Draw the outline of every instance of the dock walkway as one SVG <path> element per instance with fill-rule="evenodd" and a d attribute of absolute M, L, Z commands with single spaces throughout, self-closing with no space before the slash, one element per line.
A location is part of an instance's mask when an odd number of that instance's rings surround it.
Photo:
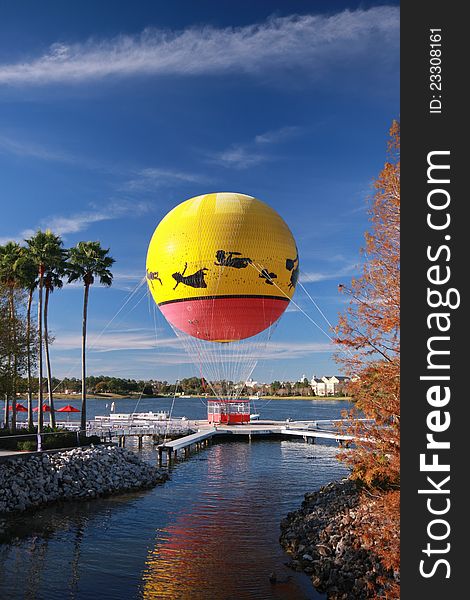
<path fill-rule="evenodd" d="M 315 443 L 316 439 L 332 440 L 341 445 L 348 445 L 355 440 L 354 436 L 341 434 L 331 429 L 338 421 L 325 420 L 307 421 L 288 421 L 258 421 L 251 423 L 236 425 L 213 425 L 206 422 L 196 432 L 171 441 L 161 443 L 157 447 L 159 458 L 159 463 L 162 464 L 162 456 L 165 451 L 167 462 L 178 458 L 178 451 L 183 450 L 186 457 L 194 446 L 197 449 L 208 445 L 214 437 L 245 436 L 251 440 L 252 436 L 281 437 L 294 437 L 301 438 L 308 443 Z M 324 429 L 329 426 L 330 430 Z"/>
<path fill-rule="evenodd" d="M 285 421 L 259 420 L 244 424 L 230 425 L 219 424 L 215 425 L 205 420 L 191 420 L 184 418 L 157 418 L 151 413 L 139 413 L 141 414 L 115 415 L 107 417 L 98 417 L 87 422 L 87 435 L 98 435 L 103 442 L 117 441 L 119 446 L 124 447 L 127 438 L 137 438 L 138 448 L 141 449 L 145 438 L 149 439 L 157 448 L 159 464 L 162 464 L 165 453 L 167 464 L 178 457 L 178 452 L 184 451 L 184 456 L 188 456 L 192 448 L 198 450 L 208 445 L 213 438 L 245 437 L 250 440 L 254 437 L 301 438 L 308 443 L 314 443 L 318 440 L 332 440 L 341 445 L 353 443 L 357 439 L 350 435 L 341 434 L 335 427 L 345 420 L 321 420 L 293 421 L 287 418 Z M 5 460 L 18 452 L 0 451 L 0 459 Z M 70 429 L 78 431 L 80 425 L 76 423 L 63 424 Z M 373 421 L 366 419 L 357 419 L 365 425 Z"/>

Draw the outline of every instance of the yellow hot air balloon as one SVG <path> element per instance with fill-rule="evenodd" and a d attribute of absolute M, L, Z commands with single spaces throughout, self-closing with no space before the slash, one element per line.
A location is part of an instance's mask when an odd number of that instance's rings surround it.
<path fill-rule="evenodd" d="M 192 198 L 178 205 L 166 215 L 155 230 L 148 249 L 146 269 L 148 284 L 153 298 L 168 321 L 177 329 L 193 337 L 214 342 L 230 342 L 251 337 L 271 326 L 283 313 L 293 295 L 299 272 L 299 257 L 294 239 L 288 227 L 280 215 L 265 203 L 253 197 L 238 193 L 211 193 Z"/>

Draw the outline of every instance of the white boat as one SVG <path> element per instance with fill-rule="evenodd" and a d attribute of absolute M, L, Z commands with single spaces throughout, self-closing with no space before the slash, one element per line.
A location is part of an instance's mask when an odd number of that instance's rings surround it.
<path fill-rule="evenodd" d="M 169 419 L 169 413 L 166 411 L 159 411 L 157 412 L 133 413 L 114 413 L 108 416 L 96 416 L 95 419 L 96 421 L 107 422 L 130 422 L 142 420 L 149 421 L 165 421 Z"/>
<path fill-rule="evenodd" d="M 258 413 L 252 413 L 254 414 L 250 414 L 250 421 L 257 420 L 259 420 L 260 414 Z"/>

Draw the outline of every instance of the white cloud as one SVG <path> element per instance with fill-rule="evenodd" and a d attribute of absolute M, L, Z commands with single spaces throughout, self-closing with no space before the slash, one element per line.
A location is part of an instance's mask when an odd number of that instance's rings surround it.
<path fill-rule="evenodd" d="M 137 191 L 150 191 L 176 183 L 182 182 L 197 183 L 203 183 L 207 181 L 206 178 L 198 174 L 189 173 L 182 171 L 158 168 L 147 168 L 136 172 L 135 176 L 125 183 L 122 187 L 122 189 L 134 192 Z"/>
<path fill-rule="evenodd" d="M 359 267 L 357 263 L 352 263 L 344 266 L 333 271 L 329 272 L 316 272 L 312 271 L 304 272 L 301 269 L 299 280 L 302 284 L 314 283 L 327 280 L 337 279 L 343 277 L 347 277 L 352 275 L 358 272 Z"/>
<path fill-rule="evenodd" d="M 104 333 L 91 331 L 87 333 L 88 349 L 91 352 L 127 351 L 134 350 L 154 350 L 158 347 L 182 349 L 181 344 L 177 338 L 157 338 L 154 333 L 147 330 L 133 329 L 126 330 L 109 330 Z M 81 337 L 80 333 L 58 332 L 53 346 L 54 352 L 61 351 L 78 350 L 81 346 Z"/>
<path fill-rule="evenodd" d="M 221 152 L 213 155 L 213 161 L 221 164 L 227 167 L 233 167 L 239 169 L 243 169 L 248 168 L 269 160 L 268 156 L 259 153 L 252 150 L 247 146 L 239 145 L 233 145 Z"/>
<path fill-rule="evenodd" d="M 142 272 L 131 272 L 127 273 L 113 270 L 113 281 L 112 285 L 113 289 L 129 292 L 133 291 L 142 283 L 145 278 L 145 270 L 143 267 Z M 75 281 L 64 286 L 63 290 L 83 290 L 83 282 L 79 281 Z"/>
<path fill-rule="evenodd" d="M 70 163 L 75 162 L 75 159 L 70 155 L 64 152 L 54 151 L 34 142 L 21 140 L 3 135 L 0 135 L 0 151 L 1 151 L 23 157 L 35 158 L 48 161 L 54 161 Z"/>
<path fill-rule="evenodd" d="M 336 350 L 336 346 L 332 343 L 310 342 L 270 342 L 262 356 L 263 360 L 268 359 L 274 360 L 277 359 L 296 359 L 309 356 L 316 353 L 331 353 Z"/>
<path fill-rule="evenodd" d="M 176 337 L 150 332 L 146 329 L 128 328 L 101 333 L 90 330 L 87 358 L 89 374 L 115 373 L 121 376 L 125 373 L 130 377 L 139 377 L 145 374 L 145 378 L 154 377 L 156 369 L 176 367 L 185 365 L 195 369 L 193 358 L 184 348 L 181 340 Z M 261 353 L 258 345 L 246 345 L 246 354 L 252 349 L 259 360 L 281 361 L 285 365 L 287 361 L 309 358 L 315 355 L 330 355 L 338 349 L 331 343 L 309 342 L 270 341 Z M 51 350 L 53 354 L 53 363 L 60 366 L 61 376 L 80 376 L 81 334 L 73 332 L 59 331 Z M 168 375 L 161 374 L 158 378 L 168 378 Z M 194 374 L 199 374 L 199 364 Z M 227 360 L 221 355 L 218 360 Z"/>
<path fill-rule="evenodd" d="M 40 221 L 36 228 L 29 228 L 14 236 L 0 238 L 0 243 L 6 243 L 1 240 L 16 240 L 20 242 L 25 239 L 34 235 L 38 229 L 49 229 L 58 235 L 65 236 L 71 233 L 77 233 L 86 229 L 94 223 L 126 217 L 145 214 L 151 208 L 148 204 L 143 202 L 115 201 L 103 205 L 99 208 L 92 204 L 92 210 L 63 215 L 53 215 L 46 217 Z"/>
<path fill-rule="evenodd" d="M 300 133 L 300 128 L 295 126 L 287 126 L 281 128 L 263 133 L 258 135 L 251 141 L 244 144 L 233 144 L 224 150 L 211 156 L 211 161 L 219 163 L 224 166 L 240 169 L 249 168 L 266 161 L 273 160 L 274 157 L 266 152 L 267 148 L 272 145 L 279 144 Z"/>
<path fill-rule="evenodd" d="M 185 351 L 183 343 L 178 337 L 172 337 L 156 335 L 147 329 L 132 328 L 108 331 L 104 333 L 89 331 L 88 336 L 88 352 L 93 353 L 128 351 L 150 351 L 155 353 L 155 359 L 166 364 L 191 363 L 193 358 Z M 281 341 L 277 342 L 269 341 L 261 357 L 259 344 L 246 341 L 242 355 L 248 357 L 251 350 L 260 358 L 273 360 L 308 356 L 313 353 L 332 353 L 335 348 L 332 343 L 312 342 L 297 342 Z M 53 347 L 54 353 L 61 351 L 79 350 L 81 346 L 81 337 L 80 333 L 62 332 L 57 332 Z M 216 358 L 224 360 L 231 356 L 229 347 L 224 347 Z M 234 360 L 240 360 L 240 349 L 235 352 Z M 139 355 L 139 362 L 143 355 Z M 129 357 L 129 362 L 133 361 Z"/>
<path fill-rule="evenodd" d="M 290 138 L 294 136 L 300 132 L 300 128 L 296 126 L 288 126 L 275 130 L 266 132 L 255 137 L 255 143 L 260 144 L 267 144 L 278 143 Z"/>
<path fill-rule="evenodd" d="M 18 241 L 18 236 L 13 236 L 7 237 L 9 236 L 3 236 L 5 237 L 0 237 L 0 245 L 3 245 L 9 242 L 14 241 Z M 20 239 L 19 241 L 21 241 Z"/>
<path fill-rule="evenodd" d="M 4 134 L 0 135 L 0 153 L 8 154 L 28 159 L 36 159 L 44 161 L 62 163 L 89 170 L 98 171 L 108 173 L 114 176 L 121 176 L 125 167 L 89 156 L 79 156 L 60 148 L 52 148 L 48 142 L 44 143 L 22 138 L 22 132 L 12 132 L 8 136 Z"/>
<path fill-rule="evenodd" d="M 51 216 L 41 221 L 41 226 L 49 228 L 57 234 L 62 235 L 70 233 L 76 233 L 85 229 L 92 224 L 98 222 L 117 219 L 131 215 L 139 215 L 143 214 L 149 210 L 149 206 L 142 202 L 137 203 L 126 201 L 116 201 L 104 205 L 100 208 L 95 208 L 94 210 L 74 213 L 68 216 Z"/>
<path fill-rule="evenodd" d="M 262 73 L 297 68 L 317 74 L 328 71 L 329 66 L 368 57 L 373 51 L 376 63 L 381 56 L 385 62 L 391 58 L 391 48 L 398 47 L 399 27 L 399 8 L 394 6 L 380 6 L 366 10 L 344 11 L 331 15 L 307 15 L 270 18 L 263 23 L 234 28 L 194 27 L 178 32 L 152 29 L 146 29 L 139 35 L 121 35 L 111 39 L 90 39 L 83 43 L 70 44 L 56 43 L 43 55 L 16 63 L 0 65 L 0 84 L 13 86 L 24 85 L 44 85 L 54 83 L 75 83 L 112 77 L 127 77 L 133 75 L 177 75 L 181 76 L 240 72 L 249 73 Z"/>
<path fill-rule="evenodd" d="M 143 268 L 142 272 L 114 272 L 113 277 L 113 282 L 117 281 L 128 282 L 134 282 L 136 283 L 141 281 L 145 276 L 145 272 Z"/>

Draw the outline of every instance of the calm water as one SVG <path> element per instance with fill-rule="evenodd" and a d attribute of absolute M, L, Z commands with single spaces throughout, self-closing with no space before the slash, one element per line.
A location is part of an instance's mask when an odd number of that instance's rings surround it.
<path fill-rule="evenodd" d="M 89 599 L 97 596 L 100 600 L 130 599 L 219 600 L 271 599 L 304 600 L 324 597 L 314 591 L 307 576 L 290 571 L 284 564 L 288 559 L 279 545 L 279 523 L 286 513 L 298 507 L 305 493 L 347 473 L 336 459 L 337 446 L 329 442 L 309 445 L 299 441 L 266 441 L 219 442 L 172 467 L 170 480 L 152 490 L 89 502 L 66 503 L 0 521 L 5 530 L 0 536 L 0 599 Z M 348 403 L 325 401 L 260 401 L 256 407 L 262 418 L 337 418 Z M 144 399 L 136 407 L 136 400 L 116 400 L 116 412 L 125 412 L 170 409 L 171 399 Z M 196 399 L 177 399 L 173 415 L 203 419 L 206 407 Z M 108 414 L 103 401 L 89 401 L 89 415 Z M 155 453 L 149 444 L 141 453 L 145 460 L 156 461 Z M 273 570 L 285 582 L 272 585 L 268 577 Z"/>

